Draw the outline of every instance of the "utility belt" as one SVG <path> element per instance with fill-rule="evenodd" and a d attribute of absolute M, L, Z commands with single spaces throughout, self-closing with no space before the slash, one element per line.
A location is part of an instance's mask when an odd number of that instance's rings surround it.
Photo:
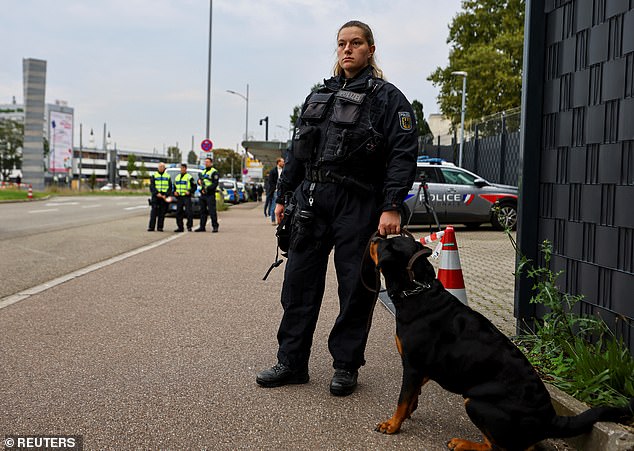
<path fill-rule="evenodd" d="M 352 188 L 365 193 L 374 193 L 375 190 L 373 186 L 369 183 L 359 180 L 355 176 L 341 174 L 330 169 L 307 167 L 305 176 L 306 180 L 313 182 L 326 183 L 333 183 L 340 184 L 347 187 Z"/>

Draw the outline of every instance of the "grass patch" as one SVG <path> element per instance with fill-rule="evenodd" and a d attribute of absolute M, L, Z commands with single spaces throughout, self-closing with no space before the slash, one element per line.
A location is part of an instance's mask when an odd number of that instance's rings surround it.
<path fill-rule="evenodd" d="M 14 188 L 8 188 L 6 189 L 0 189 L 0 201 L 28 200 L 28 190 L 21 190 Z M 45 197 L 49 194 L 48 193 L 42 192 L 37 192 L 33 191 L 33 199 Z"/>
<path fill-rule="evenodd" d="M 534 282 L 531 303 L 540 304 L 547 308 L 547 312 L 536 324 L 533 335 L 525 335 L 515 338 L 515 342 L 540 374 L 542 378 L 575 398 L 592 406 L 609 405 L 621 406 L 627 404 L 630 398 L 634 397 L 634 358 L 623 341 L 615 336 L 600 317 L 576 314 L 575 307 L 584 297 L 562 293 L 557 286 L 557 280 L 564 272 L 553 273 L 549 268 L 552 255 L 552 244 L 545 240 L 540 248 L 545 262 L 544 267 L 537 267 L 524 257 L 520 258 L 517 273 L 523 273 Z M 509 234 L 516 250 L 516 243 Z"/>

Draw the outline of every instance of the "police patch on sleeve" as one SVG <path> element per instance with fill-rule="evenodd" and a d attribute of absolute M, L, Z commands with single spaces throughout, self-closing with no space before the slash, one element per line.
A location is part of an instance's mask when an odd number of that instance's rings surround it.
<path fill-rule="evenodd" d="M 398 112 L 400 126 L 403 130 L 408 131 L 412 129 L 412 120 L 411 116 L 409 112 Z"/>

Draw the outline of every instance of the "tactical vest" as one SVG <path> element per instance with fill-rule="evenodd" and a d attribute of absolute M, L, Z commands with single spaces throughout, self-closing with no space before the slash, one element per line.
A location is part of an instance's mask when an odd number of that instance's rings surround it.
<path fill-rule="evenodd" d="M 202 180 L 205 190 L 213 184 L 212 178 L 214 173 L 218 172 L 216 168 L 212 167 L 209 169 L 205 169 L 202 173 Z"/>
<path fill-rule="evenodd" d="M 327 88 L 323 88 L 310 95 L 300 116 L 303 124 L 296 133 L 293 142 L 294 157 L 305 163 L 308 175 L 329 168 L 341 175 L 352 176 L 358 180 L 368 180 L 372 177 L 363 168 L 371 168 L 381 156 L 383 152 L 383 136 L 372 127 L 371 116 L 373 99 L 385 83 L 382 79 L 370 78 L 360 92 L 343 89 L 334 92 Z"/>
<path fill-rule="evenodd" d="M 154 180 L 154 185 L 157 192 L 164 194 L 168 192 L 170 181 L 170 175 L 165 172 L 161 173 L 157 171 L 152 176 Z"/>
<path fill-rule="evenodd" d="M 179 196 L 185 195 L 191 188 L 191 181 L 193 177 L 188 173 L 183 174 L 178 174 L 175 179 L 175 189 Z"/>

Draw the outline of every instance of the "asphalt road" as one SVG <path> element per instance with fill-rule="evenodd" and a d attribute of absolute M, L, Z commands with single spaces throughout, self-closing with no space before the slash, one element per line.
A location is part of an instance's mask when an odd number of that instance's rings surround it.
<path fill-rule="evenodd" d="M 245 204 L 220 213 L 220 233 L 157 234 L 145 232 L 147 216 L 139 214 L 130 218 L 42 234 L 30 252 L 47 245 L 47 241 L 64 240 L 66 246 L 82 237 L 71 254 L 89 254 L 105 246 L 107 255 L 146 241 L 172 236 L 179 236 L 159 246 L 65 282 L 0 309 L 1 344 L 0 355 L 0 437 L 9 434 L 71 434 L 84 436 L 84 449 L 207 449 L 442 450 L 453 436 L 475 440 L 481 436 L 466 416 L 461 396 L 450 394 L 431 382 L 423 388 L 418 409 L 397 436 L 387 436 L 373 431 L 376 424 L 390 417 L 396 405 L 401 379 L 401 364 L 394 342 L 394 318 L 381 304 L 377 304 L 366 353 L 367 364 L 361 369 L 358 390 L 347 398 L 332 397 L 328 391 L 332 361 L 327 348 L 327 338 L 338 311 L 336 277 L 330 264 L 322 310 L 315 334 L 310 367 L 311 381 L 306 385 L 264 389 L 255 384 L 255 372 L 275 362 L 276 341 L 275 336 L 281 313 L 279 299 L 284 267 L 274 270 L 267 281 L 260 280 L 275 256 L 274 229 L 261 213 L 261 204 Z M 501 303 L 499 324 L 508 325 L 512 299 L 502 299 L 512 286 L 512 250 L 500 232 L 462 232 L 458 238 L 463 250 L 463 266 L 473 268 L 476 281 L 467 280 L 469 300 L 477 309 L 492 297 Z M 480 290 L 486 284 L 496 285 L 495 289 Z M 489 277 L 493 271 L 500 273 L 500 278 Z"/>
<path fill-rule="evenodd" d="M 48 200 L 0 204 L 0 299 L 74 271 L 165 238 L 163 234 L 146 232 L 149 211 L 146 196 L 124 197 L 93 196 L 89 197 L 55 197 Z M 167 226 L 172 227 L 175 219 L 167 218 Z"/>
<path fill-rule="evenodd" d="M 148 214 L 149 208 L 147 201 L 147 196 L 56 196 L 46 200 L 28 202 L 0 203 L 0 240 L 37 233 L 72 228 L 82 225 L 93 224 L 137 216 L 141 214 Z"/>

